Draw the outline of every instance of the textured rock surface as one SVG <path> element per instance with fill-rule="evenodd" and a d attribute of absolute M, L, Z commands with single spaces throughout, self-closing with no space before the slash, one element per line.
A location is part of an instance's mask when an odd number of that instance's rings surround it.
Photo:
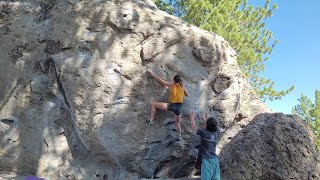
<path fill-rule="evenodd" d="M 257 116 L 254 120 L 249 123 L 247 127 L 234 137 L 230 143 L 224 147 L 220 155 L 222 174 L 223 179 L 236 179 L 240 180 L 259 179 L 263 180 L 272 179 L 304 179 L 315 180 L 320 179 L 320 157 L 314 144 L 315 138 L 312 132 L 308 127 L 306 123 L 296 116 L 290 116 L 282 114 L 271 114 L 265 113 Z"/>
<path fill-rule="evenodd" d="M 31 0 L 20 2 L 0 1 L 0 127 L 0 173 L 14 172 L 20 175 L 36 174 L 54 179 L 70 178 L 77 179 L 126 179 L 126 177 L 176 177 L 187 176 L 195 160 L 199 139 L 192 134 L 187 113 L 196 105 L 209 114 L 219 119 L 222 128 L 226 130 L 222 137 L 219 145 L 220 149 L 257 114 L 270 111 L 255 95 L 238 66 L 236 60 L 236 53 L 222 37 L 196 28 L 158 10 L 151 1 L 128 0 L 85 0 L 81 1 L 71 0 Z M 183 140 L 180 144 L 175 141 L 177 135 L 172 114 L 159 111 L 156 115 L 156 123 L 152 126 L 145 125 L 144 121 L 149 115 L 151 100 L 167 101 L 168 91 L 144 72 L 147 67 L 154 69 L 156 73 L 169 80 L 176 74 L 181 74 L 190 93 L 190 97 L 186 98 L 182 118 Z"/>

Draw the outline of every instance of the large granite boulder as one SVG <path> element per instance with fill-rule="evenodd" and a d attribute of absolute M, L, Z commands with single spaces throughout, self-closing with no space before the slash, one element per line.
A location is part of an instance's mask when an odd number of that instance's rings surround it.
<path fill-rule="evenodd" d="M 0 173 L 34 174 L 60 179 L 67 178 L 72 179 L 126 179 L 126 177 L 180 177 L 189 175 L 196 157 L 199 140 L 191 131 L 188 112 L 196 106 L 220 121 L 221 128 L 225 130 L 221 138 L 218 150 L 230 141 L 234 135 L 253 119 L 254 115 L 271 111 L 257 97 L 237 65 L 236 53 L 223 38 L 216 34 L 201 30 L 161 11 L 149 0 L 40 0 L 28 0 L 20 2 L 0 1 L 0 148 Z M 151 68 L 166 80 L 171 80 L 176 73 L 181 75 L 190 93 L 190 97 L 186 98 L 183 109 L 182 126 L 183 140 L 180 144 L 175 141 L 177 136 L 175 128 L 173 115 L 167 112 L 157 111 L 155 124 L 151 126 L 144 124 L 150 113 L 150 104 L 151 100 L 168 101 L 168 91 L 146 73 L 146 68 Z"/>
<path fill-rule="evenodd" d="M 241 131 L 232 139 L 230 143 L 223 148 L 220 155 L 222 176 L 222 179 L 231 180 L 253 180 L 257 179 L 261 180 L 278 179 L 287 179 L 316 180 L 320 179 L 320 157 L 315 145 L 315 137 L 305 122 L 296 116 L 286 115 L 279 113 L 276 114 L 264 113 L 255 117 L 255 119 L 250 122 L 246 128 Z"/>

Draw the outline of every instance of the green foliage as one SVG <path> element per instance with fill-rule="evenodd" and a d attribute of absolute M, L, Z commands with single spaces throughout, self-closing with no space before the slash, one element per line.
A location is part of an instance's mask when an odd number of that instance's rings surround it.
<path fill-rule="evenodd" d="M 315 94 L 315 101 L 314 103 L 306 96 L 302 94 L 300 98 L 298 99 L 299 103 L 299 104 L 295 106 L 292 110 L 292 113 L 298 115 L 308 123 L 308 124 L 312 129 L 317 139 L 316 144 L 318 148 L 319 152 L 320 150 L 320 91 L 316 89 Z"/>
<path fill-rule="evenodd" d="M 174 12 L 174 7 L 172 5 L 172 0 L 171 2 L 170 0 L 168 4 L 166 0 L 153 0 L 155 4 L 156 4 L 158 8 L 168 13 L 169 14 L 173 14 Z"/>
<path fill-rule="evenodd" d="M 238 63 L 254 88 L 258 96 L 263 100 L 270 99 L 268 100 L 280 99 L 294 89 L 293 86 L 286 90 L 276 91 L 274 88 L 274 83 L 270 79 L 266 79 L 260 76 L 260 73 L 265 70 L 264 62 L 268 60 L 268 55 L 272 54 L 272 50 L 279 40 L 273 40 L 273 33 L 265 28 L 265 21 L 272 16 L 273 11 L 278 7 L 274 3 L 270 8 L 270 0 L 265 0 L 265 4 L 264 7 L 255 7 L 248 4 L 248 0 L 164 0 L 154 0 L 157 6 L 168 13 L 175 15 L 192 24 L 206 30 L 214 32 L 225 38 L 238 53 Z"/>

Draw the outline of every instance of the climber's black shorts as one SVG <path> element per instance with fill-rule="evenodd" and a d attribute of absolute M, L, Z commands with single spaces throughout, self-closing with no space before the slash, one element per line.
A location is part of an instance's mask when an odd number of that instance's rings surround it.
<path fill-rule="evenodd" d="M 178 116 L 181 115 L 182 111 L 182 103 L 168 103 L 167 110 L 170 111 L 174 112 L 174 114 Z"/>

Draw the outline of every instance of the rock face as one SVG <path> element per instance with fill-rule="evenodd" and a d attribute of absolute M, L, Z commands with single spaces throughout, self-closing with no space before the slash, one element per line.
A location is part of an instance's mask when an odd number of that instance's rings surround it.
<path fill-rule="evenodd" d="M 259 115 L 249 123 L 247 127 L 241 131 L 232 140 L 229 144 L 224 147 L 220 155 L 222 174 L 222 179 L 236 179 L 240 180 L 259 179 L 263 180 L 272 179 L 304 179 L 315 180 L 320 179 L 320 157 L 315 146 L 315 138 L 312 132 L 308 127 L 306 123 L 296 116 L 290 116 L 282 114 L 270 114 L 267 113 Z"/>
<path fill-rule="evenodd" d="M 255 95 L 247 80 L 237 65 L 235 52 L 223 38 L 213 33 L 201 30 L 161 11 L 150 1 L 134 0 L 41 0 L 29 0 L 20 2 L 0 1 L 0 139 L 0 173 L 15 172 L 19 174 L 36 174 L 54 179 L 125 179 L 129 177 L 180 177 L 187 176 L 195 160 L 199 139 L 191 132 L 188 112 L 196 106 L 220 121 L 221 128 L 225 129 L 219 145 L 220 149 L 257 114 L 270 111 Z M 190 93 L 190 97 L 186 98 L 183 109 L 182 124 L 183 140 L 180 144 L 174 141 L 177 137 L 173 115 L 167 112 L 157 111 L 155 122 L 152 126 L 144 124 L 145 119 L 149 117 L 151 100 L 168 101 L 168 91 L 146 73 L 146 68 L 151 68 L 169 82 L 176 73 L 181 75 Z"/>

